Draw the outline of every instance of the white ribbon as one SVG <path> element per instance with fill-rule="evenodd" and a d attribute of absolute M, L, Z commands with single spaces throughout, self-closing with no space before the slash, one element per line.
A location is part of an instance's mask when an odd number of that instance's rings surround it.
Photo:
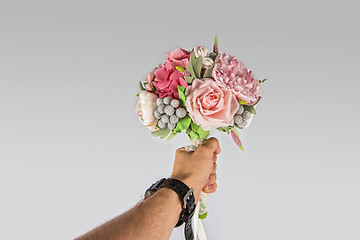
<path fill-rule="evenodd" d="M 196 207 L 195 212 L 193 216 L 193 231 L 195 240 L 197 239 L 202 240 L 207 240 L 206 234 L 202 223 L 202 220 L 198 218 L 199 214 L 200 205 L 199 203 Z M 202 194 L 206 194 L 202 192 L 201 191 L 200 199 L 202 196 Z"/>
<path fill-rule="evenodd" d="M 201 192 L 199 201 L 197 206 L 196 207 L 195 212 L 193 216 L 193 226 L 194 240 L 198 239 L 199 240 L 207 240 L 206 234 L 203 226 L 202 221 L 198 216 L 199 216 L 200 207 L 201 203 L 207 208 L 207 204 L 206 197 L 207 199 L 207 194 L 203 192 Z M 193 139 L 195 140 L 191 141 L 191 145 L 185 147 L 185 149 L 187 152 L 191 152 L 196 150 L 197 148 L 203 141 L 201 140 Z"/>

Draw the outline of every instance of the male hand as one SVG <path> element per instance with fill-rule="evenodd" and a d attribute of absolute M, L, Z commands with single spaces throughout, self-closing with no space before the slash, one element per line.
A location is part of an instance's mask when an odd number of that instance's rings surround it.
<path fill-rule="evenodd" d="M 211 193 L 215 192 L 217 188 L 216 179 L 216 169 L 217 165 L 216 164 L 217 156 L 221 151 L 218 140 L 215 138 L 210 138 L 200 145 L 195 152 L 187 152 L 185 148 L 181 148 L 176 151 L 174 166 L 173 171 L 171 177 L 182 181 L 190 187 L 194 189 L 196 203 L 198 202 L 201 189 L 206 193 Z"/>

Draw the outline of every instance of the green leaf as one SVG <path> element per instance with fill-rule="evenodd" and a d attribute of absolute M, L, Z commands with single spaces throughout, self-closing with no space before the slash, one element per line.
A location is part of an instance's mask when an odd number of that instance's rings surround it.
<path fill-rule="evenodd" d="M 190 59 L 188 64 L 186 68 L 186 70 L 189 74 L 190 73 L 191 76 L 195 77 L 196 75 L 193 67 L 193 63 L 192 62 L 194 58 L 195 60 L 195 55 L 193 52 L 190 56 Z M 191 57 L 192 56 L 194 57 Z"/>
<path fill-rule="evenodd" d="M 179 98 L 181 104 L 185 109 L 186 107 L 186 103 L 185 92 L 186 88 L 179 85 L 177 86 L 178 90 Z"/>
<path fill-rule="evenodd" d="M 215 44 L 218 44 L 218 39 L 216 35 L 215 38 Z"/>
<path fill-rule="evenodd" d="M 178 133 L 172 132 L 171 133 L 166 140 L 167 141 L 169 141 L 173 139 L 177 134 Z"/>
<path fill-rule="evenodd" d="M 160 137 L 160 139 L 162 139 L 166 138 L 169 134 L 171 130 L 168 128 L 164 128 L 166 129 L 160 129 L 157 131 L 151 133 L 152 136 L 156 137 Z"/>
<path fill-rule="evenodd" d="M 204 130 L 198 125 L 193 122 L 191 122 L 191 129 L 198 135 L 200 140 L 202 140 L 206 138 L 209 134 L 210 131 L 206 131 Z"/>
<path fill-rule="evenodd" d="M 207 217 L 207 213 L 203 214 L 200 215 L 199 213 L 198 218 L 202 220 L 206 218 Z"/>
<path fill-rule="evenodd" d="M 259 96 L 257 102 L 251 106 L 256 106 L 262 98 L 262 96 Z"/>
<path fill-rule="evenodd" d="M 139 87 L 141 91 L 142 91 L 146 90 L 143 85 L 142 82 L 139 82 Z"/>
<path fill-rule="evenodd" d="M 190 131 L 188 134 L 188 135 L 190 139 L 191 140 L 195 139 L 199 139 L 199 135 L 195 132 L 191 130 Z"/>
<path fill-rule="evenodd" d="M 177 133 L 181 133 L 182 131 L 187 129 L 190 125 L 191 123 L 191 119 L 188 115 L 184 117 L 185 118 L 180 119 L 176 126 L 176 127 L 173 131 Z"/>
<path fill-rule="evenodd" d="M 201 128 L 200 126 L 196 124 L 192 121 L 191 124 L 191 129 L 196 132 Z"/>
<path fill-rule="evenodd" d="M 190 76 L 184 76 L 184 80 L 185 79 L 187 83 L 191 84 L 192 82 L 195 78 L 196 77 Z"/>
<path fill-rule="evenodd" d="M 203 78 L 211 78 L 212 76 L 213 67 L 209 67 L 211 68 L 207 68 L 204 73 Z"/>
<path fill-rule="evenodd" d="M 235 127 L 242 130 L 243 128 L 244 127 L 240 127 L 237 125 L 235 125 Z"/>
<path fill-rule="evenodd" d="M 252 106 L 247 106 L 245 105 L 243 106 L 245 111 L 248 111 L 252 114 L 256 114 L 256 111 L 254 105 Z"/>
<path fill-rule="evenodd" d="M 247 102 L 242 100 L 239 100 L 239 104 L 243 105 L 246 104 L 247 104 Z"/>
<path fill-rule="evenodd" d="M 193 53 L 194 55 L 194 59 L 192 63 L 193 64 L 193 68 L 195 72 L 196 77 L 195 75 L 195 77 L 200 79 L 201 78 L 202 62 L 202 56 L 199 56 L 196 60 L 195 57 L 195 53 Z"/>
<path fill-rule="evenodd" d="M 222 127 L 218 127 L 220 128 L 217 128 L 217 130 L 222 132 L 226 132 L 226 128 Z"/>
<path fill-rule="evenodd" d="M 139 97 L 141 95 L 139 93 L 135 96 Z"/>
<path fill-rule="evenodd" d="M 193 78 L 201 78 L 201 74 L 202 64 L 202 56 L 199 56 L 197 59 L 195 56 L 195 52 L 191 53 L 189 62 L 186 68 L 186 69 L 190 74 Z"/>
<path fill-rule="evenodd" d="M 191 128 L 187 128 L 186 130 L 186 134 L 190 134 L 191 130 L 192 132 Z"/>
<path fill-rule="evenodd" d="M 226 132 L 228 135 L 230 132 L 230 128 L 231 130 L 232 126 L 229 126 L 225 127 L 220 127 L 216 129 L 222 132 Z"/>
<path fill-rule="evenodd" d="M 262 84 L 266 81 L 268 80 L 266 78 L 262 80 L 259 80 L 259 83 Z"/>
<path fill-rule="evenodd" d="M 181 72 L 184 71 L 184 68 L 179 66 L 176 66 L 176 69 Z"/>
<path fill-rule="evenodd" d="M 256 110 L 255 107 L 259 102 L 262 98 L 263 97 L 259 96 L 257 102 L 254 104 L 250 106 L 246 105 L 243 106 L 245 111 L 248 111 L 252 114 L 256 114 Z"/>

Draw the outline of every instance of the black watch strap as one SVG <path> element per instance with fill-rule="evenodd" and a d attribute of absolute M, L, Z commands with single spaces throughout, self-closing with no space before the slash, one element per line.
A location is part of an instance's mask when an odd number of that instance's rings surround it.
<path fill-rule="evenodd" d="M 151 185 L 150 188 L 147 189 L 144 195 L 145 200 L 146 199 L 148 198 L 154 193 L 160 189 L 162 184 L 166 179 L 164 178 L 161 179 Z"/>
<path fill-rule="evenodd" d="M 170 178 L 167 179 L 163 178 L 155 183 L 147 190 L 145 194 L 145 198 L 150 197 L 153 193 L 157 191 L 161 188 L 166 188 L 171 189 L 177 193 L 183 203 L 183 209 L 180 215 L 179 220 L 175 227 L 179 227 L 185 222 L 184 232 L 186 240 L 193 240 L 194 236 L 192 226 L 192 217 L 194 214 L 196 206 L 195 203 L 195 198 L 194 193 L 192 188 L 190 189 L 186 184 L 179 180 Z"/>
<path fill-rule="evenodd" d="M 186 223 L 190 222 L 195 211 L 196 206 L 195 203 L 195 198 L 194 194 L 193 189 L 191 189 L 185 184 L 181 181 L 176 179 L 169 178 L 162 182 L 162 187 L 171 189 L 175 191 L 183 202 L 184 203 L 182 212 L 181 212 L 179 220 L 175 227 L 177 227 L 181 226 L 184 222 Z M 191 222 L 190 225 L 191 230 L 192 230 L 191 226 Z M 185 231 L 186 233 L 186 228 Z M 188 238 L 191 239 L 193 238 Z"/>
<path fill-rule="evenodd" d="M 191 217 L 189 221 L 185 223 L 184 231 L 185 239 L 188 240 L 194 240 L 194 235 L 192 227 L 192 219 Z"/>

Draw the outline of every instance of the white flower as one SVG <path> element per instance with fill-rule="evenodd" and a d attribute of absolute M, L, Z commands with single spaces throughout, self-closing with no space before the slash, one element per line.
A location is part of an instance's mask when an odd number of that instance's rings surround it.
<path fill-rule="evenodd" d="M 141 91 L 139 95 L 140 98 L 138 103 L 136 107 L 136 112 L 142 124 L 147 127 L 153 126 L 156 124 L 157 120 L 154 115 L 154 111 L 155 111 L 157 107 L 156 102 L 157 96 L 153 93 L 145 91 Z"/>
<path fill-rule="evenodd" d="M 211 58 L 207 57 L 203 57 L 202 60 L 202 68 L 206 69 L 212 67 L 214 64 L 213 60 Z"/>
<path fill-rule="evenodd" d="M 195 54 L 196 59 L 197 58 L 201 56 L 202 56 L 202 68 L 205 69 L 212 67 L 214 64 L 213 60 L 210 58 L 208 56 L 209 51 L 205 47 L 199 46 L 195 46 L 193 50 Z"/>
<path fill-rule="evenodd" d="M 200 56 L 204 57 L 203 58 L 207 56 L 208 54 L 208 49 L 204 48 L 206 47 L 199 46 L 195 46 L 194 49 L 195 57 L 198 58 Z"/>

